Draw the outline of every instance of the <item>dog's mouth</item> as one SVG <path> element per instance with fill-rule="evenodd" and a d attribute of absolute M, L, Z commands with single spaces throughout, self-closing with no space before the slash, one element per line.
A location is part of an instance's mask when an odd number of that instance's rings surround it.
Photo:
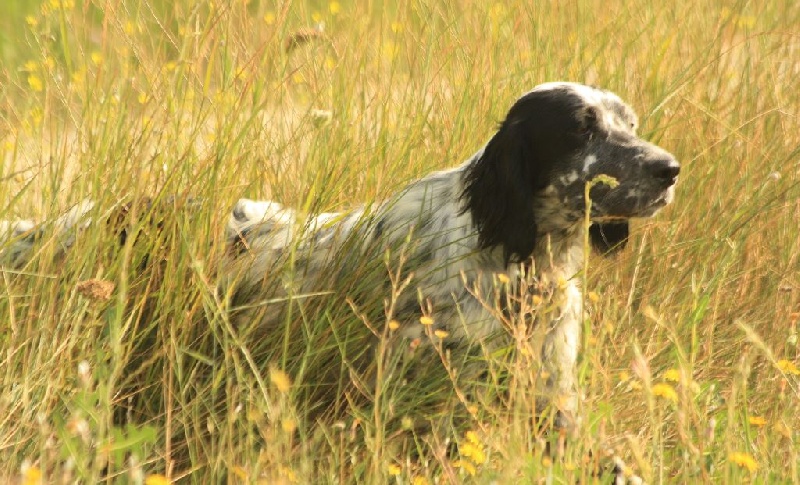
<path fill-rule="evenodd" d="M 675 188 L 676 184 L 673 182 L 670 186 L 665 189 L 661 194 L 643 207 L 635 217 L 651 217 L 663 208 L 673 202 L 675 195 Z"/>
<path fill-rule="evenodd" d="M 666 206 L 673 202 L 675 195 L 675 185 L 674 183 L 669 186 L 658 193 L 655 197 L 645 198 L 635 195 L 631 195 L 622 199 L 615 197 L 610 193 L 608 199 L 598 199 L 593 202 L 591 218 L 593 222 L 606 222 L 619 221 L 634 218 L 648 218 L 653 216 Z"/>

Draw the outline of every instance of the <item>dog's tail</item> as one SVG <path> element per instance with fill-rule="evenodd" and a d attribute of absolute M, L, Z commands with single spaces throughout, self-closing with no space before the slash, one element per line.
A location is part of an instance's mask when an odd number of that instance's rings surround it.
<path fill-rule="evenodd" d="M 0 266 L 18 268 L 26 264 L 30 258 L 35 244 L 47 234 L 57 238 L 59 245 L 59 251 L 65 251 L 74 244 L 77 232 L 91 223 L 89 213 L 95 204 L 87 200 L 76 205 L 59 217 L 49 222 L 37 223 L 31 220 L 16 220 L 12 221 L 0 220 Z"/>

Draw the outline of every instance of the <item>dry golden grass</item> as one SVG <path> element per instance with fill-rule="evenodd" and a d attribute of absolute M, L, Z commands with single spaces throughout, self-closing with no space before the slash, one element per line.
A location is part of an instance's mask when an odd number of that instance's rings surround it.
<path fill-rule="evenodd" d="M 106 474 L 124 481 L 155 484 L 184 477 L 200 482 L 327 483 L 524 483 L 549 477 L 558 483 L 588 480 L 593 463 L 611 448 L 649 482 L 800 482 L 800 356 L 797 339 L 800 314 L 800 89 L 800 5 L 793 2 L 555 2 L 401 1 L 384 4 L 365 2 L 163 1 L 5 0 L 0 8 L 0 219 L 52 217 L 87 197 L 97 201 L 96 217 L 126 198 L 200 195 L 205 202 L 197 212 L 118 250 L 104 227 L 88 228 L 64 260 L 55 260 L 56 243 L 46 240 L 25 269 L 0 272 L 0 474 L 28 483 L 95 482 Z M 636 225 L 631 247 L 615 259 L 592 258 L 587 290 L 592 308 L 581 365 L 584 426 L 578 436 L 538 436 L 517 404 L 466 403 L 466 419 L 447 407 L 430 411 L 431 397 L 452 382 L 446 372 L 411 393 L 397 383 L 364 387 L 374 406 L 352 405 L 339 422 L 316 423 L 302 399 L 338 344 L 327 329 L 333 324 L 355 329 L 361 321 L 349 306 L 329 300 L 293 320 L 317 347 L 282 335 L 251 345 L 247 329 L 231 329 L 225 300 L 215 293 L 216 246 L 226 211 L 238 197 L 274 198 L 309 211 L 342 209 L 384 196 L 400 184 L 430 171 L 461 162 L 488 138 L 514 98 L 537 83 L 561 79 L 593 83 L 618 92 L 642 114 L 642 134 L 673 152 L 683 165 L 676 203 L 653 220 Z M 146 419 L 123 429 L 115 417 L 133 389 L 142 393 L 131 412 Z M 111 293 L 93 301 L 79 295 L 82 281 L 110 282 Z M 139 272 L 145 253 L 158 254 L 160 263 Z M 555 460 L 543 453 L 544 439 L 554 440 Z M 389 361 L 364 382 L 393 369 Z M 511 382 L 528 382 L 511 370 Z M 415 431 L 428 421 L 430 433 Z"/>

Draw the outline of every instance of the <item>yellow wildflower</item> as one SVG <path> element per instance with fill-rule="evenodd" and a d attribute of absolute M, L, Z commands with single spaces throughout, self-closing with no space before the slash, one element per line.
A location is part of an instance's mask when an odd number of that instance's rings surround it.
<path fill-rule="evenodd" d="M 794 363 L 786 359 L 782 359 L 777 362 L 778 369 L 785 373 L 789 374 L 800 375 L 800 371 Z"/>
<path fill-rule="evenodd" d="M 382 46 L 381 51 L 384 58 L 390 61 L 396 57 L 399 52 L 399 46 L 395 42 L 391 41 L 386 41 Z"/>
<path fill-rule="evenodd" d="M 652 388 L 653 395 L 661 397 L 674 402 L 677 402 L 678 396 L 676 392 L 670 384 L 660 383 L 659 384 L 655 384 Z"/>
<path fill-rule="evenodd" d="M 449 334 L 447 331 L 443 330 L 435 330 L 434 333 L 435 336 L 441 339 L 442 339 L 446 338 Z"/>
<path fill-rule="evenodd" d="M 145 485 L 168 485 L 171 483 L 169 479 L 163 475 L 156 474 L 150 475 L 145 478 Z"/>
<path fill-rule="evenodd" d="M 729 461 L 739 466 L 740 467 L 745 468 L 752 473 L 758 469 L 758 464 L 752 456 L 746 453 L 742 452 L 732 452 L 729 456 Z"/>
<path fill-rule="evenodd" d="M 288 434 L 292 434 L 296 429 L 297 425 L 296 421 L 292 418 L 286 418 L 281 421 L 281 426 L 284 432 Z"/>
<path fill-rule="evenodd" d="M 246 471 L 240 466 L 234 466 L 230 469 L 232 473 L 232 474 L 244 481 L 246 481 L 248 476 Z"/>
<path fill-rule="evenodd" d="M 590 291 L 587 296 L 590 302 L 595 303 L 599 302 L 600 298 L 599 294 L 598 293 L 594 291 Z"/>
<path fill-rule="evenodd" d="M 73 72 L 70 76 L 70 80 L 72 84 L 70 87 L 74 89 L 83 86 L 85 79 L 85 71 L 81 70 Z"/>
<path fill-rule="evenodd" d="M 288 467 L 282 466 L 279 472 L 282 476 L 285 476 L 290 483 L 299 483 L 298 477 L 294 470 Z"/>
<path fill-rule="evenodd" d="M 35 92 L 41 92 L 44 88 L 43 82 L 38 76 L 34 75 L 28 75 L 27 81 L 31 89 Z"/>
<path fill-rule="evenodd" d="M 23 478 L 22 484 L 26 485 L 36 485 L 41 483 L 42 473 L 39 468 L 34 466 L 24 467 L 23 474 L 22 472 Z"/>
<path fill-rule="evenodd" d="M 29 15 L 25 17 L 25 22 L 31 27 L 36 27 L 38 24 L 38 20 L 35 16 L 31 15 Z"/>
<path fill-rule="evenodd" d="M 756 22 L 756 16 L 747 16 L 743 15 L 738 17 L 736 20 L 736 25 L 741 28 L 751 28 L 751 29 L 755 26 Z"/>
<path fill-rule="evenodd" d="M 472 460 L 473 463 L 480 465 L 486 461 L 486 457 L 484 452 L 481 446 L 473 444 L 474 443 L 468 442 L 462 445 L 459 449 L 460 454 Z"/>
<path fill-rule="evenodd" d="M 465 433 L 465 436 L 468 441 L 476 446 L 482 446 L 482 444 L 476 432 L 475 432 L 471 430 Z"/>
<path fill-rule="evenodd" d="M 401 474 L 402 470 L 401 466 L 400 466 L 396 464 L 392 463 L 388 465 L 387 470 L 389 475 L 392 476 L 397 476 Z"/>
<path fill-rule="evenodd" d="M 497 276 L 498 280 L 503 284 L 508 284 L 510 281 L 509 277 L 506 274 L 502 273 L 498 273 Z"/>
<path fill-rule="evenodd" d="M 469 476 L 475 476 L 477 472 L 476 468 L 473 464 L 468 461 L 464 460 L 457 460 L 451 463 L 454 468 L 459 468 L 465 471 Z"/>
<path fill-rule="evenodd" d="M 92 62 L 95 66 L 100 66 L 103 62 L 103 57 L 102 53 L 96 51 L 91 53 L 90 57 Z"/>
<path fill-rule="evenodd" d="M 495 2 L 491 7 L 489 11 L 490 16 L 495 20 L 500 17 L 504 15 L 507 11 L 506 6 L 501 2 Z"/>
<path fill-rule="evenodd" d="M 397 320 L 393 319 L 389 321 L 387 325 L 390 330 L 396 330 L 400 327 L 400 323 Z"/>
<path fill-rule="evenodd" d="M 422 325 L 428 326 L 433 325 L 434 321 L 432 317 L 424 315 L 425 316 L 421 316 L 419 320 Z"/>
<path fill-rule="evenodd" d="M 751 425 L 758 426 L 763 426 L 767 424 L 767 422 L 765 418 L 758 416 L 750 416 L 748 420 Z"/>
<path fill-rule="evenodd" d="M 337 1 L 333 1 L 329 3 L 329 10 L 332 15 L 337 15 L 341 10 L 341 4 Z"/>
<path fill-rule="evenodd" d="M 269 372 L 270 376 L 270 380 L 275 387 L 282 393 L 286 393 L 290 390 L 291 386 L 291 381 L 289 377 L 285 372 L 281 370 L 276 368 L 272 368 Z"/>
<path fill-rule="evenodd" d="M 669 370 L 665 371 L 663 376 L 665 380 L 675 382 L 679 382 L 680 380 L 680 372 L 676 369 L 667 369 Z"/>
<path fill-rule="evenodd" d="M 276 19 L 276 16 L 274 12 L 270 11 L 268 11 L 264 16 L 264 21 L 267 25 L 271 25 L 275 23 Z"/>

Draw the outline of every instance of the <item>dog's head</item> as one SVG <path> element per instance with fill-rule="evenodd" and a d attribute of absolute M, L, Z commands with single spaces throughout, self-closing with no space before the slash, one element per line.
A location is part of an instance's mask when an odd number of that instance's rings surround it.
<path fill-rule="evenodd" d="M 584 85 L 571 83 L 548 83 L 536 87 L 515 102 L 497 132 L 469 168 L 465 182 L 464 198 L 479 232 L 481 247 L 502 246 L 507 259 L 521 261 L 529 257 L 540 234 L 569 228 L 581 220 L 586 208 L 585 187 L 603 175 L 613 183 L 596 183 L 590 190 L 592 227 L 590 232 L 594 246 L 603 251 L 621 247 L 628 235 L 628 218 L 649 217 L 672 201 L 680 165 L 670 153 L 636 136 L 637 118 L 632 109 L 613 93 Z"/>

